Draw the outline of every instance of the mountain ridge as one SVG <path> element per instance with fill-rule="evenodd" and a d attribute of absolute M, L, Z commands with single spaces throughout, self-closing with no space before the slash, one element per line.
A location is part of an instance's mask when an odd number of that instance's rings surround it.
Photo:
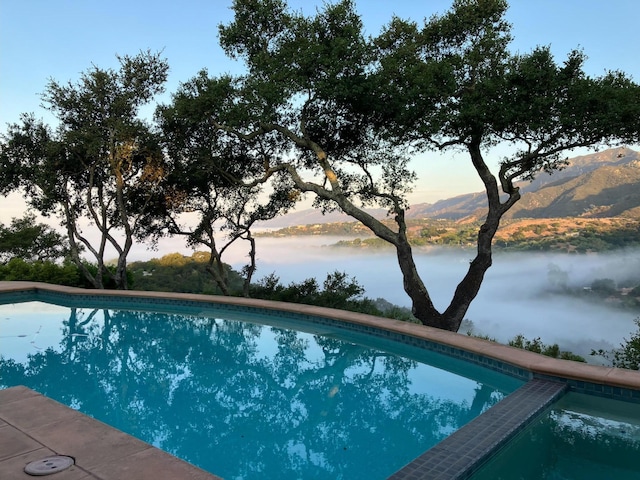
<path fill-rule="evenodd" d="M 621 217 L 640 218 L 640 152 L 623 146 L 568 159 L 566 167 L 551 174 L 541 172 L 532 182 L 518 182 L 523 198 L 505 215 L 504 219 L 577 217 L 590 218 Z M 486 212 L 486 198 L 484 192 L 474 192 L 440 200 L 434 203 L 419 203 L 411 205 L 406 214 L 407 219 L 439 218 L 463 223 L 481 220 Z M 272 229 L 303 225 L 356 221 L 342 212 L 331 212 L 325 215 L 316 209 L 304 209 L 260 224 L 260 227 Z M 386 218 L 387 212 L 383 209 L 366 209 L 368 213 L 379 219 Z"/>

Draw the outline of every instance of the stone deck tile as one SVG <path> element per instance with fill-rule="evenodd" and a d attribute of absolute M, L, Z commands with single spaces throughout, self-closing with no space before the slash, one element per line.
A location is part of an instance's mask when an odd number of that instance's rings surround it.
<path fill-rule="evenodd" d="M 53 455 L 67 455 L 75 458 L 76 464 L 65 470 L 55 473 L 55 480 L 116 480 L 125 479 L 148 480 L 215 480 L 219 478 L 133 437 L 22 386 L 0 390 L 0 478 L 6 480 L 35 478 L 23 472 L 27 463 Z"/>

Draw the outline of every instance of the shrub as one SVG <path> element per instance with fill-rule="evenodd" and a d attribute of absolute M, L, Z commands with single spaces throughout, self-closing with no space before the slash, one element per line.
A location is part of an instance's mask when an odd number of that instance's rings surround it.
<path fill-rule="evenodd" d="M 636 332 L 632 334 L 630 339 L 625 339 L 618 349 L 608 352 L 601 350 L 592 352 L 592 355 L 599 355 L 609 359 L 614 367 L 636 370 L 640 370 L 640 316 L 634 320 L 634 322 L 638 328 Z"/>
<path fill-rule="evenodd" d="M 571 352 L 561 351 L 558 344 L 547 345 L 543 343 L 539 337 L 532 340 L 526 339 L 523 335 L 519 334 L 508 342 L 509 345 L 518 348 L 530 351 L 554 358 L 556 358 L 581 362 L 587 362 L 584 358 Z"/>

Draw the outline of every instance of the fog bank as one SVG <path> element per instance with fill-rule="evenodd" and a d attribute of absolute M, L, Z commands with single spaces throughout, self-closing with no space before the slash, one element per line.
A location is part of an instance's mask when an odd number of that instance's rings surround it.
<path fill-rule="evenodd" d="M 520 333 L 531 339 L 538 337 L 545 343 L 558 343 L 562 348 L 587 357 L 592 349 L 616 347 L 635 330 L 634 319 L 637 313 L 552 292 L 554 288 L 549 277 L 549 268 L 558 269 L 566 274 L 567 286 L 573 288 L 584 288 L 597 278 L 610 278 L 618 282 L 637 276 L 640 271 L 640 251 L 626 251 L 613 254 L 593 254 L 585 255 L 529 252 L 523 253 L 499 253 L 494 255 L 494 263 L 487 273 L 481 290 L 468 311 L 467 318 L 472 321 L 475 333 L 489 335 L 504 343 Z M 337 240 L 331 237 L 291 238 L 259 238 L 257 247 L 258 259 L 258 271 L 255 278 L 259 279 L 273 272 L 286 284 L 314 277 L 320 281 L 336 270 L 345 272 L 354 277 L 365 288 L 367 297 L 374 299 L 381 297 L 395 304 L 410 307 L 410 301 L 402 287 L 402 278 L 393 250 L 372 252 L 355 249 L 328 247 Z M 466 272 L 475 252 L 449 249 L 433 249 L 415 254 L 416 264 L 437 308 L 443 310 L 448 304 L 458 283 Z M 244 260 L 244 252 L 235 252 L 239 257 L 228 261 L 239 268 Z"/>
<path fill-rule="evenodd" d="M 640 250 L 622 252 L 583 255 L 533 252 L 513 253 L 496 253 L 479 294 L 468 311 L 467 318 L 472 321 L 475 333 L 488 335 L 503 343 L 521 333 L 531 340 L 538 337 L 546 344 L 558 343 L 562 349 L 586 356 L 594 349 L 616 347 L 636 329 L 633 321 L 637 313 L 564 295 L 552 293 L 553 286 L 549 276 L 550 267 L 565 273 L 568 288 L 588 287 L 594 279 L 609 278 L 619 282 L 631 277 L 638 278 L 640 270 Z M 355 278 L 365 289 L 367 297 L 374 299 L 381 297 L 397 305 L 409 307 L 410 302 L 402 287 L 402 278 L 393 249 L 381 251 L 330 247 L 343 237 L 313 236 L 311 237 L 257 238 L 258 267 L 254 281 L 274 272 L 284 285 L 314 277 L 320 282 L 330 273 L 336 271 L 345 272 Z M 415 253 L 416 264 L 437 308 L 443 310 L 448 305 L 457 284 L 465 274 L 474 250 L 433 249 Z M 163 240 L 157 252 L 147 251 L 142 246 L 134 249 L 131 260 L 147 259 L 173 252 L 189 255 L 193 252 L 185 248 L 181 238 Z M 247 242 L 240 242 L 227 253 L 224 261 L 238 270 L 245 264 L 247 253 Z M 598 362 L 592 356 L 589 361 Z"/>

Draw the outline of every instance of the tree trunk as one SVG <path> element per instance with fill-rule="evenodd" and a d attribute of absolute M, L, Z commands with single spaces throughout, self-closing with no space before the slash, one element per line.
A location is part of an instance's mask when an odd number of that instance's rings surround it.
<path fill-rule="evenodd" d="M 255 240 L 252 235 L 250 231 L 247 231 L 247 236 L 246 240 L 250 241 L 250 249 L 249 253 L 250 263 L 244 267 L 245 278 L 243 284 L 243 296 L 249 299 L 250 293 L 250 288 L 252 277 L 256 270 L 256 249 Z"/>
<path fill-rule="evenodd" d="M 221 256 L 215 247 L 211 242 L 210 255 L 208 264 L 205 269 L 211 274 L 215 282 L 220 289 L 223 295 L 227 296 L 231 295 L 228 285 L 228 279 L 224 269 L 224 265 L 221 260 Z"/>
<path fill-rule="evenodd" d="M 457 332 L 471 303 L 478 293 L 486 272 L 492 264 L 492 242 L 502 217 L 520 197 L 518 188 L 514 187 L 509 178 L 501 178 L 509 196 L 505 202 L 501 203 L 497 181 L 485 163 L 480 150 L 482 135 L 472 136 L 467 145 L 473 165 L 484 184 L 488 202 L 488 212 L 485 222 L 478 231 L 476 257 L 471 261 L 467 273 L 458 285 L 447 309 L 442 314 L 435 308 L 428 292 L 416 268 L 409 242 L 406 235 L 406 224 L 401 199 L 393 196 L 386 196 L 394 202 L 395 221 L 399 232 L 395 232 L 383 223 L 352 203 L 342 190 L 338 176 L 330 164 L 326 154 L 320 146 L 308 139 L 299 137 L 286 129 L 269 126 L 271 130 L 276 129 L 290 138 L 299 146 L 310 149 L 316 154 L 318 161 L 331 188 L 315 183 L 304 181 L 294 166 L 290 164 L 283 164 L 281 168 L 287 170 L 300 192 L 312 192 L 321 198 L 334 202 L 345 213 L 369 228 L 375 235 L 391 244 L 396 248 L 398 263 L 402 273 L 404 290 L 411 299 L 413 315 L 425 325 L 441 329 Z"/>
<path fill-rule="evenodd" d="M 500 195 L 496 178 L 492 174 L 484 161 L 480 149 L 480 139 L 471 141 L 468 147 L 472 162 L 484 184 L 488 202 L 488 210 L 485 222 L 478 231 L 476 256 L 470 263 L 468 271 L 456 288 L 453 298 L 443 315 L 447 327 L 439 327 L 454 331 L 458 330 L 471 303 L 477 295 L 483 281 L 485 274 L 492 264 L 492 242 L 496 232 L 499 227 L 501 218 L 520 198 L 519 190 L 515 188 L 510 191 L 508 198 L 503 204 L 500 200 Z"/>

